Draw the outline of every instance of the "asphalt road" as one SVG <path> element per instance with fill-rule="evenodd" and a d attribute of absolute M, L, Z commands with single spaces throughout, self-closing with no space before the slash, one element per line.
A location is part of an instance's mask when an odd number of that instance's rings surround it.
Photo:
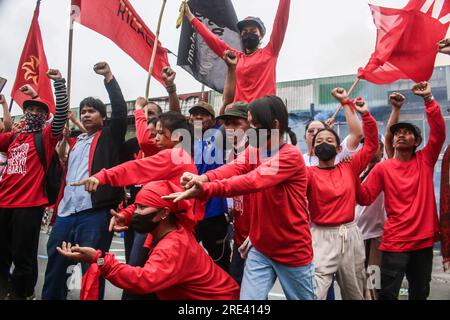
<path fill-rule="evenodd" d="M 442 270 L 442 258 L 439 253 L 439 251 L 435 251 L 434 262 L 431 287 L 430 300 L 450 300 L 450 273 L 444 273 Z M 41 295 L 47 261 L 46 245 L 48 237 L 46 233 L 41 231 L 40 243 L 38 252 L 39 270 L 39 275 L 36 290 L 36 296 L 39 301 Z M 118 237 L 114 237 L 111 247 L 110 252 L 115 254 L 117 259 L 120 261 L 125 262 L 125 254 L 124 250 L 123 239 Z M 105 300 L 121 300 L 122 290 L 107 282 L 106 286 L 105 295 Z M 70 285 L 73 289 L 69 292 L 68 299 L 71 300 L 79 300 L 79 288 L 81 284 L 79 276 L 75 276 L 70 283 Z M 281 300 L 285 299 L 282 289 L 278 281 L 277 281 L 269 295 L 269 299 L 277 300 L 281 299 Z M 403 300 L 407 298 L 407 283 L 405 279 L 399 298 Z M 340 299 L 339 289 L 336 284 L 335 288 L 337 300 Z M 75 268 L 75 275 L 79 269 Z M 78 284 L 76 279 L 78 279 Z"/>

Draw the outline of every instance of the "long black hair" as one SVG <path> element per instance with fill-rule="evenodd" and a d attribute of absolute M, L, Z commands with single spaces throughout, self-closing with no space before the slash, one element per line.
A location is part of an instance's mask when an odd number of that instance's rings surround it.
<path fill-rule="evenodd" d="M 249 104 L 249 110 L 255 122 L 259 123 L 263 129 L 269 130 L 274 129 L 275 125 L 275 120 L 279 120 L 279 125 L 280 135 L 288 134 L 293 145 L 297 145 L 297 138 L 295 133 L 291 129 L 288 124 L 289 121 L 287 108 L 285 104 L 282 99 L 276 96 L 267 96 L 255 100 Z"/>

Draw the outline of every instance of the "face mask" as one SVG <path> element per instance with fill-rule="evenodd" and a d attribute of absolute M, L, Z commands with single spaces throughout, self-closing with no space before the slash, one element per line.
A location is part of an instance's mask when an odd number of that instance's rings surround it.
<path fill-rule="evenodd" d="M 131 221 L 131 225 L 132 229 L 138 233 L 143 234 L 151 233 L 159 224 L 161 222 L 153 222 L 152 219 L 154 218 L 155 214 L 149 214 L 143 215 L 135 213 L 132 218 Z"/>
<path fill-rule="evenodd" d="M 21 131 L 27 133 L 37 132 L 43 130 L 47 116 L 47 114 L 37 113 L 39 114 L 34 114 L 30 112 L 25 112 L 24 114 L 25 124 L 25 128 Z"/>
<path fill-rule="evenodd" d="M 330 160 L 337 155 L 336 147 L 333 145 L 324 142 L 324 143 L 317 145 L 314 149 L 315 155 L 322 161 L 328 161 Z"/>
<path fill-rule="evenodd" d="M 258 35 L 253 33 L 245 33 L 242 38 L 243 45 L 245 49 L 252 50 L 253 50 L 259 46 L 260 40 Z"/>

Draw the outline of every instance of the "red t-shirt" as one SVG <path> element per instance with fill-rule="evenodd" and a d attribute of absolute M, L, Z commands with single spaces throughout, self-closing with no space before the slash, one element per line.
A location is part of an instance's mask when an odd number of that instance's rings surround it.
<path fill-rule="evenodd" d="M 377 197 L 380 192 L 384 191 L 387 219 L 384 226 L 380 250 L 392 252 L 404 252 L 417 250 L 432 246 L 438 238 L 438 232 L 439 228 L 433 182 L 434 168 L 439 156 L 440 151 L 445 141 L 445 123 L 439 106 L 434 100 L 426 104 L 426 113 L 430 129 L 428 144 L 414 155 L 410 161 L 402 162 L 394 158 L 387 160 L 376 165 L 363 184 L 358 186 L 357 200 L 360 205 L 370 205 Z"/>
<path fill-rule="evenodd" d="M 34 207 L 42 206 L 48 203 L 48 199 L 45 194 L 44 183 L 45 174 L 34 142 L 34 133 L 21 133 L 11 142 L 14 132 L 4 134 L 0 134 L 0 152 L 7 152 L 7 165 L 3 173 L 0 183 L 0 208 L 11 208 Z M 42 137 L 46 154 L 47 164 L 49 164 L 60 136 L 54 137 L 51 131 L 51 126 L 47 126 L 42 133 Z"/>
<path fill-rule="evenodd" d="M 161 300 L 239 300 L 239 286 L 227 273 L 217 266 L 198 243 L 193 235 L 182 227 L 178 227 L 158 242 L 155 247 L 151 249 L 148 260 L 144 267 L 133 267 L 126 264 L 120 263 L 109 254 L 105 256 L 105 263 L 100 268 L 102 275 L 114 285 L 128 291 L 138 294 L 156 293 Z"/>
<path fill-rule="evenodd" d="M 290 0 L 280 0 L 280 1 L 271 36 L 267 46 L 250 55 L 247 55 L 230 47 L 215 35 L 204 25 L 197 19 L 192 20 L 192 24 L 208 45 L 219 57 L 223 57 L 224 51 L 229 50 L 233 51 L 238 57 L 238 63 L 236 67 L 236 84 L 235 97 L 234 101 L 240 101 L 249 102 L 267 95 L 276 95 L 276 68 L 278 56 L 282 46 L 284 39 L 289 17 Z"/>
<path fill-rule="evenodd" d="M 233 162 L 206 173 L 211 182 L 203 184 L 203 193 L 202 198 L 217 197 L 231 197 L 237 195 L 251 194 L 250 239 L 255 248 L 273 260 L 291 267 L 307 266 L 313 259 L 312 245 L 306 201 L 307 174 L 303 158 L 297 148 L 290 144 L 285 144 L 276 154 L 269 158 L 263 159 L 259 156 L 259 150 L 249 147 Z"/>
<path fill-rule="evenodd" d="M 369 113 L 362 117 L 364 129 L 365 143 L 362 149 L 352 156 L 352 161 L 348 163 L 341 162 L 332 169 L 322 169 L 317 166 L 308 167 L 308 188 L 307 193 L 309 210 L 312 222 L 318 225 L 334 226 L 352 222 L 355 217 L 355 192 L 357 181 L 362 171 L 367 167 L 378 147 L 378 133 L 376 121 Z"/>

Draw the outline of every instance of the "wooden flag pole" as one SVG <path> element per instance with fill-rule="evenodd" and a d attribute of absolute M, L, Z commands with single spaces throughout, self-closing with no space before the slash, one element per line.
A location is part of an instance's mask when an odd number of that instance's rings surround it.
<path fill-rule="evenodd" d="M 69 32 L 68 55 L 68 59 L 67 80 L 67 95 L 69 107 L 70 109 L 71 97 L 71 93 L 72 73 L 72 63 L 73 43 L 73 37 L 74 31 L 73 33 L 74 23 L 74 19 L 72 16 L 73 13 L 71 9 L 71 15 L 70 19 L 71 19 L 70 23 Z M 66 124 L 66 126 L 69 126 L 69 119 L 67 119 Z"/>
<path fill-rule="evenodd" d="M 161 24 L 165 7 L 167 0 L 163 0 L 163 2 L 159 18 L 156 32 L 155 43 L 153 49 L 151 60 L 150 59 L 149 72 L 146 87 L 146 94 L 145 96 L 148 100 L 150 97 L 150 84 L 153 70 L 154 66 L 154 62 L 156 57 L 157 50 L 159 42 L 159 39 Z"/>
<path fill-rule="evenodd" d="M 348 96 L 350 97 L 350 96 L 356 87 L 360 80 L 358 77 L 354 82 L 350 88 L 348 92 Z M 332 116 L 329 120 L 328 122 L 332 123 L 334 122 L 337 115 L 342 107 L 340 104 Z"/>

